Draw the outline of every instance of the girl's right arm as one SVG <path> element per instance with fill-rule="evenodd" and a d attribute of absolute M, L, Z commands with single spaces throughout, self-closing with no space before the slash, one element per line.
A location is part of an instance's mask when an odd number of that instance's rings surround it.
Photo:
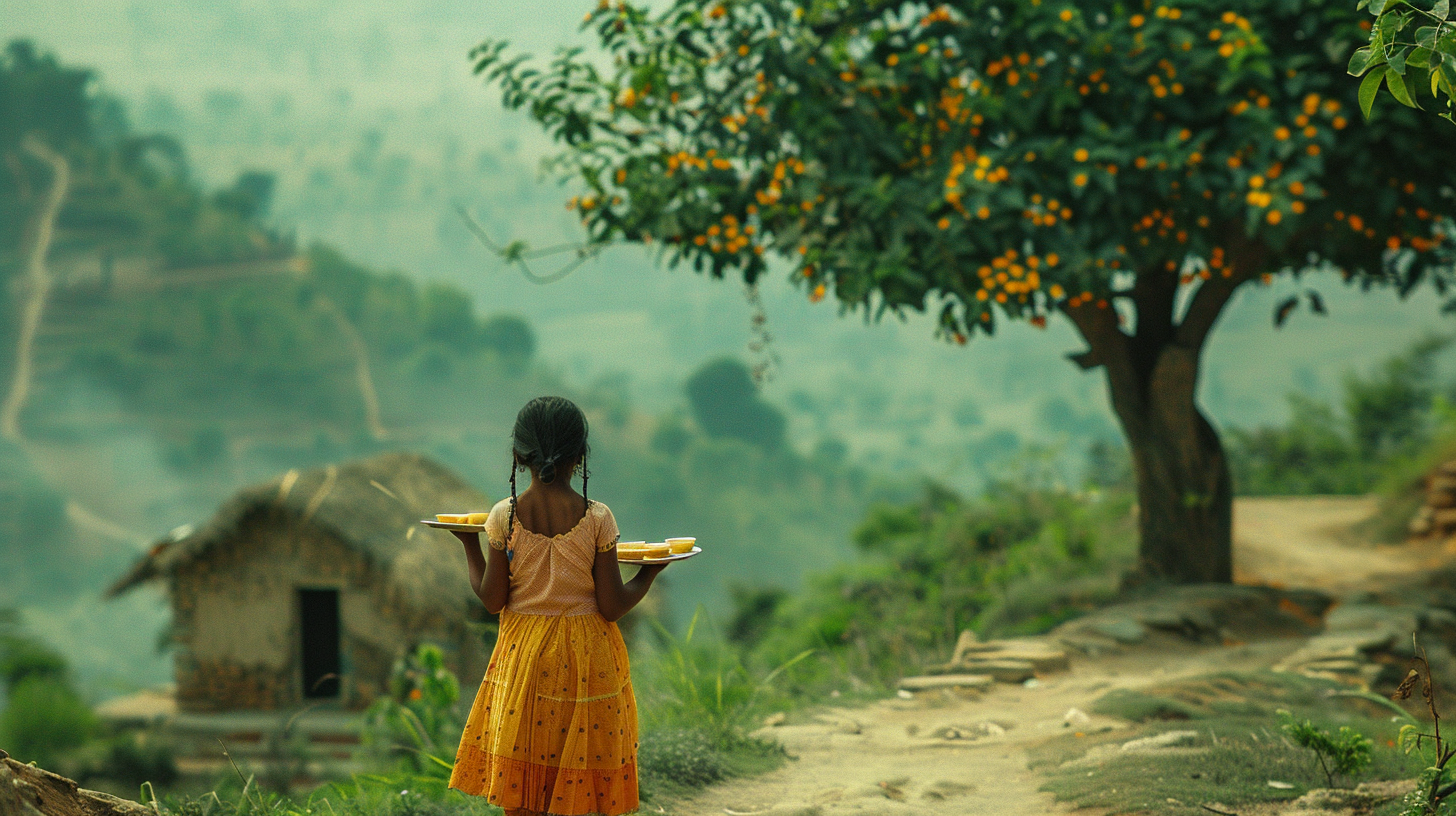
<path fill-rule="evenodd" d="M 664 564 L 642 566 L 634 577 L 624 584 L 618 563 L 616 547 L 596 552 L 593 568 L 596 599 L 599 612 L 607 621 L 617 621 L 638 604 L 646 594 L 655 578 L 668 565 Z"/>

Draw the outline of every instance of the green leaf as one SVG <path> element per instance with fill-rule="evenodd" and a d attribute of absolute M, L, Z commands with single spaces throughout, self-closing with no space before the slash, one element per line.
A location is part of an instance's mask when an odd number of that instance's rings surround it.
<path fill-rule="evenodd" d="M 1356 50 L 1351 56 L 1347 68 L 1347 72 L 1352 76 L 1361 76 L 1370 66 L 1375 53 L 1371 47 L 1367 46 Z"/>
<path fill-rule="evenodd" d="M 1359 101 L 1362 112 L 1366 121 L 1370 118 L 1372 107 L 1380 86 L 1381 82 L 1385 75 L 1383 72 L 1371 71 L 1362 82 L 1359 91 Z"/>
<path fill-rule="evenodd" d="M 1385 72 L 1387 86 L 1398 101 L 1409 107 L 1419 108 L 1405 82 L 1405 78 L 1391 66 Z"/>
<path fill-rule="evenodd" d="M 1389 70 L 1393 70 L 1404 77 L 1406 71 L 1407 59 L 1410 47 L 1403 47 L 1396 50 L 1390 54 L 1388 60 Z"/>
<path fill-rule="evenodd" d="M 1371 0 L 1368 7 L 1371 14 L 1378 17 L 1383 13 L 1387 4 L 1387 0 Z"/>
<path fill-rule="evenodd" d="M 1432 16 L 1440 20 L 1445 20 L 1448 18 L 1450 9 L 1450 0 L 1437 0 L 1431 11 Z"/>
<path fill-rule="evenodd" d="M 1406 65 L 1410 67 L 1419 68 L 1424 68 L 1428 66 L 1432 52 L 1430 48 L 1415 48 L 1409 55 L 1406 60 Z"/>

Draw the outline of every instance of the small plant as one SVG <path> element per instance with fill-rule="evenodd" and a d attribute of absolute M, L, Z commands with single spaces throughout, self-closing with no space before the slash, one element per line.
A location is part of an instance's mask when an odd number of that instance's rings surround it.
<path fill-rule="evenodd" d="M 1295 720 L 1288 710 L 1277 711 L 1285 721 L 1282 728 L 1298 744 L 1315 752 L 1330 788 L 1335 787 L 1334 775 L 1353 777 L 1371 763 L 1372 740 L 1347 726 L 1342 726 L 1335 735 L 1316 727 L 1307 719 L 1302 722 Z"/>
<path fill-rule="evenodd" d="M 1432 764 L 1423 771 L 1415 787 L 1404 798 L 1400 816 L 1434 816 L 1451 812 L 1445 802 L 1456 790 L 1456 783 L 1447 783 L 1447 776 L 1450 762 L 1456 755 L 1456 748 L 1441 735 L 1439 714 L 1431 671 L 1423 649 L 1416 643 L 1415 665 L 1408 673 L 1391 698 L 1400 700 L 1409 699 L 1418 682 L 1432 720 L 1431 733 L 1426 733 L 1416 724 L 1405 724 L 1399 732 L 1398 743 L 1408 754 L 1414 750 L 1423 750 L 1428 740 L 1434 750 Z"/>
<path fill-rule="evenodd" d="M 406 753 L 410 770 L 432 777 L 448 777 L 453 768 L 454 743 L 463 728 L 456 706 L 460 693 L 458 679 L 444 665 L 442 651 L 433 644 L 421 644 L 415 653 L 396 662 L 391 676 L 389 693 L 370 706 L 365 715 L 364 738 L 367 743 L 381 747 L 391 753 Z"/>

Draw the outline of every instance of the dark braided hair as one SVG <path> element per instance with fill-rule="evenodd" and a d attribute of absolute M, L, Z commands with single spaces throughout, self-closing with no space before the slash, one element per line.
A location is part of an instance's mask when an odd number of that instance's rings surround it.
<path fill-rule="evenodd" d="M 587 420 L 580 408 L 568 399 L 554 396 L 545 396 L 531 400 L 518 413 L 512 434 L 513 460 L 510 479 L 511 503 L 508 519 L 506 540 L 507 546 L 514 528 L 517 499 L 516 473 L 529 467 L 543 483 L 552 483 L 556 477 L 558 463 L 571 461 L 580 464 L 583 481 L 583 496 L 589 511 L 590 501 L 587 497 L 588 468 Z"/>

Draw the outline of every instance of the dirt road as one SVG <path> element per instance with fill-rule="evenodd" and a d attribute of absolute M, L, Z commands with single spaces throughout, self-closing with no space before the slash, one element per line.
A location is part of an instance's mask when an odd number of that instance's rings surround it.
<path fill-rule="evenodd" d="M 716 786 L 663 812 L 685 816 L 887 814 L 1024 816 L 1072 812 L 1039 790 L 1041 780 L 1028 767 L 1027 748 L 1055 734 L 1065 732 L 1069 710 L 1088 711 L 1094 701 L 1114 688 L 1132 688 L 1222 669 L 1250 670 L 1271 667 L 1292 649 L 1289 640 L 1224 647 L 1195 647 L 1074 660 L 1070 671 L 1040 679 L 1034 686 L 998 685 L 977 699 L 956 699 L 941 695 L 885 700 L 865 707 L 825 710 L 812 722 L 765 729 L 797 758 L 775 772 Z M 1235 512 L 1236 560 L 1241 581 L 1314 587 L 1341 592 L 1384 576 L 1408 573 L 1446 556 L 1439 547 L 1375 548 L 1349 538 L 1348 527 L 1373 511 L 1374 501 L 1365 498 L 1315 497 L 1239 500 Z M 1094 717 L 1075 726 L 1088 731 L 1119 723 Z M 946 740 L 947 728 L 969 737 Z"/>

